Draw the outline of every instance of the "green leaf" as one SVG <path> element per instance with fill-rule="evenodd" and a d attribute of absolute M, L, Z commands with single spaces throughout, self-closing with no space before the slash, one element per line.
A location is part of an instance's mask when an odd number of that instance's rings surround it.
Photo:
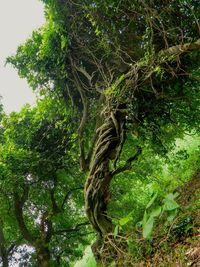
<path fill-rule="evenodd" d="M 131 215 L 132 214 L 128 214 L 128 216 L 124 217 L 119 220 L 119 225 L 122 226 L 126 224 L 133 219 Z"/>
<path fill-rule="evenodd" d="M 66 46 L 68 42 L 67 38 L 65 36 L 61 35 L 61 49 L 64 49 Z"/>
<path fill-rule="evenodd" d="M 165 199 L 173 200 L 180 195 L 178 194 L 180 193 L 176 192 L 174 193 L 170 193 L 165 196 Z"/>
<path fill-rule="evenodd" d="M 174 199 L 178 197 L 180 194 L 177 192 L 176 192 L 172 195 L 174 195 Z"/>
<path fill-rule="evenodd" d="M 156 193 L 155 193 L 147 205 L 146 208 L 147 210 L 151 205 L 152 207 L 152 205 L 156 199 L 158 194 Z"/>
<path fill-rule="evenodd" d="M 119 230 L 119 225 L 116 225 L 114 231 L 114 238 L 116 238 L 118 234 Z"/>
<path fill-rule="evenodd" d="M 171 199 L 165 199 L 164 203 L 163 210 L 168 211 L 174 210 L 180 207 L 179 205 L 175 200 Z"/>
<path fill-rule="evenodd" d="M 173 209 L 175 210 L 170 210 L 168 214 L 167 221 L 167 222 L 172 223 L 172 222 L 174 219 L 177 213 L 177 209 Z"/>
<path fill-rule="evenodd" d="M 143 223 L 143 225 L 146 224 L 147 220 L 148 220 L 148 216 L 146 211 L 145 210 L 143 217 L 142 225 Z"/>
<path fill-rule="evenodd" d="M 150 217 L 157 217 L 161 214 L 162 210 L 162 207 L 160 206 L 155 207 L 157 208 L 152 209 L 152 211 L 150 213 Z"/>
<path fill-rule="evenodd" d="M 149 217 L 149 218 L 145 224 L 143 226 L 143 236 L 145 239 L 149 239 L 152 233 L 154 222 L 154 217 Z"/>

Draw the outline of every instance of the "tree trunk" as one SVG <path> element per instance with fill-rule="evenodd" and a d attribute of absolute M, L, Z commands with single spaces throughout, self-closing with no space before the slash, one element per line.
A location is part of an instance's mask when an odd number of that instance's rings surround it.
<path fill-rule="evenodd" d="M 6 242 L 4 234 L 3 225 L 3 223 L 0 219 L 0 255 L 2 262 L 3 266 L 2 264 L 3 267 L 8 267 L 9 265 L 8 257 L 8 253 L 6 247 Z"/>
<path fill-rule="evenodd" d="M 2 267 L 9 267 L 8 255 L 5 250 L 3 252 L 1 249 L 1 253 L 2 265 L 3 263 Z"/>
<path fill-rule="evenodd" d="M 113 233 L 114 227 L 110 218 L 107 213 L 107 206 L 110 200 L 111 196 L 109 189 L 110 183 L 112 179 L 114 171 L 110 170 L 111 161 L 115 163 L 118 159 L 123 141 L 125 114 L 119 108 L 114 111 L 109 111 L 105 112 L 104 124 L 97 129 L 98 137 L 94 154 L 93 159 L 91 163 L 89 176 L 86 182 L 85 189 L 85 208 L 88 219 L 98 235 L 98 239 L 92 247 L 92 249 L 97 261 L 99 261 L 101 256 L 99 250 L 103 243 L 104 238 L 110 233 Z"/>
<path fill-rule="evenodd" d="M 44 267 L 49 267 L 50 265 L 50 252 L 47 244 L 38 244 L 36 248 L 36 253 L 37 259 L 39 266 Z"/>

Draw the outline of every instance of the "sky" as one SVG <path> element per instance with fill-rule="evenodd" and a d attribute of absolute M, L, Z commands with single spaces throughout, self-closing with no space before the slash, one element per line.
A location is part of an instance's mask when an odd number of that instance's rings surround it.
<path fill-rule="evenodd" d="M 5 112 L 9 113 L 13 111 L 19 111 L 25 103 L 34 104 L 36 100 L 35 96 L 29 88 L 25 79 L 19 79 L 17 72 L 11 65 L 5 65 L 6 56 L 7 57 L 14 54 L 18 45 L 22 44 L 31 35 L 32 31 L 38 28 L 44 24 L 44 20 L 43 5 L 39 0 L 0 0 L 0 94 L 2 97 L 2 103 L 3 103 Z"/>

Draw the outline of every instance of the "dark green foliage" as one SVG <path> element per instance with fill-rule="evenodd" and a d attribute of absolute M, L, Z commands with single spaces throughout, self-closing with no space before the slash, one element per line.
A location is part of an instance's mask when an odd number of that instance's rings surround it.
<path fill-rule="evenodd" d="M 184 217 L 186 218 L 182 218 L 182 220 L 178 222 L 178 223 L 173 226 L 172 230 L 174 235 L 178 238 L 184 237 L 184 236 L 192 233 L 193 227 L 193 218 L 191 217 Z"/>
<path fill-rule="evenodd" d="M 42 229 L 42 221 L 44 216 L 48 216 L 48 222 L 51 226 L 46 226 L 49 232 L 50 238 L 46 243 L 51 253 L 51 258 L 52 264 L 56 264 L 57 261 L 64 262 L 62 266 L 67 266 L 70 261 L 81 255 L 81 251 L 77 243 L 79 239 L 83 247 L 87 242 L 85 231 L 85 224 L 81 225 L 85 220 L 81 213 L 83 205 L 83 199 L 82 194 L 84 182 L 82 176 L 77 169 L 77 161 L 72 158 L 76 154 L 75 138 L 72 131 L 73 125 L 68 123 L 68 113 L 62 104 L 53 100 L 46 98 L 33 109 L 27 106 L 22 109 L 20 113 L 13 113 L 9 116 L 3 117 L 4 142 L 1 146 L 1 197 L 2 203 L 1 214 L 3 221 L 6 243 L 14 243 L 16 251 L 20 244 L 26 252 L 25 244 L 30 245 L 33 249 L 25 253 L 28 258 L 26 259 L 22 256 L 18 263 L 25 261 L 27 266 L 32 266 L 32 261 L 36 263 L 35 248 L 37 251 L 37 242 L 41 243 L 40 239 L 43 234 Z M 24 202 L 22 212 L 22 216 L 15 208 L 14 200 L 15 196 L 24 198 Z M 22 224 L 21 227 L 16 211 L 20 217 L 24 221 L 33 242 L 28 239 Z M 28 195 L 24 196 L 27 189 Z M 30 262 L 28 259 L 31 256 Z"/>
<path fill-rule="evenodd" d="M 18 71 L 20 77 L 25 78 L 34 91 L 38 92 L 41 99 L 35 108 L 24 107 L 20 113 L 14 113 L 3 118 L 1 131 L 1 157 L 0 161 L 2 198 L 3 206 L 2 213 L 11 205 L 10 219 L 6 219 L 6 225 L 16 225 L 16 215 L 13 210 L 13 194 L 24 200 L 27 186 L 30 190 L 23 204 L 24 220 L 31 235 L 38 242 L 41 230 L 36 221 L 43 216 L 52 228 L 50 239 L 46 236 L 52 264 L 59 266 L 68 266 L 69 262 L 80 256 L 89 238 L 85 238 L 89 231 L 88 227 L 84 225 L 85 221 L 83 209 L 83 193 L 84 177 L 91 168 L 107 166 L 108 170 L 97 169 L 110 177 L 115 176 L 111 183 L 112 202 L 110 202 L 109 185 L 105 183 L 105 188 L 100 192 L 93 186 L 96 191 L 91 193 L 93 200 L 92 206 L 99 202 L 99 207 L 110 205 L 103 213 L 117 225 L 114 235 L 116 242 L 120 243 L 119 234 L 128 235 L 128 247 L 136 257 L 141 254 L 134 239 L 142 236 L 137 230 L 133 233 L 136 224 L 143 219 L 143 238 L 153 235 L 153 227 L 159 225 L 159 219 L 164 223 L 174 216 L 169 212 L 178 209 L 175 199 L 165 199 L 174 191 L 181 181 L 185 181 L 199 166 L 198 157 L 199 150 L 189 151 L 188 147 L 176 152 L 177 140 L 183 138 L 188 134 L 197 135 L 199 128 L 200 114 L 199 110 L 200 102 L 199 81 L 200 77 L 199 42 L 199 26 L 200 6 L 197 0 L 181 1 L 160 1 L 156 0 L 146 1 L 107 1 L 80 1 L 44 0 L 47 24 L 33 32 L 31 37 L 17 49 L 16 54 L 7 59 Z M 10 231 L 9 242 L 16 238 L 23 246 L 27 241 L 24 234 L 18 231 L 15 237 Z M 146 207 L 153 194 L 156 198 L 155 207 Z M 98 153 L 94 154 L 97 140 L 101 140 Z M 108 135 L 101 128 L 112 125 Z M 186 231 L 180 222 L 177 226 L 177 231 Z M 151 253 L 153 248 L 144 241 L 146 249 Z M 107 141 L 113 138 L 114 142 L 106 148 Z M 140 150 L 135 161 L 128 162 Z M 94 197 L 96 192 L 102 202 Z M 97 220 L 103 214 L 95 214 Z M 105 141 L 100 132 L 107 136 Z M 165 216 L 161 218 L 160 214 L 165 211 Z M 100 163 L 92 161 L 100 158 Z M 193 164 L 194 168 L 187 168 Z M 100 172 L 99 177 L 104 178 Z"/>

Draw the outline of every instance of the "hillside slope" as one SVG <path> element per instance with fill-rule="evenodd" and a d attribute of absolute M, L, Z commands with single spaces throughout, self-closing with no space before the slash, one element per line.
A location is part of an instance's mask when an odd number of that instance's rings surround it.
<path fill-rule="evenodd" d="M 177 189 L 180 194 L 178 201 L 181 207 L 180 213 L 179 214 L 170 228 L 167 235 L 154 240 L 154 242 L 152 245 L 154 248 L 154 252 L 144 260 L 139 262 L 135 263 L 135 267 L 143 266 L 150 266 L 155 267 L 160 266 L 165 267 L 182 267 L 191 266 L 195 267 L 200 266 L 200 171 L 198 171 L 189 182 L 188 182 L 183 186 Z"/>

